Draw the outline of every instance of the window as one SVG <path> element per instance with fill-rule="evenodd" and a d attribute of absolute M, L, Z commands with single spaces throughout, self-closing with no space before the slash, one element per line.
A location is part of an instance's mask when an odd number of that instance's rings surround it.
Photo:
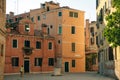
<path fill-rule="evenodd" d="M 71 31 L 72 34 L 75 34 L 75 28 L 76 27 L 72 26 Z"/>
<path fill-rule="evenodd" d="M 33 18 L 32 16 L 31 21 L 34 22 L 34 17 Z"/>
<path fill-rule="evenodd" d="M 78 13 L 76 11 L 74 14 L 75 19 L 76 18 L 78 18 Z"/>
<path fill-rule="evenodd" d="M 75 60 L 72 60 L 72 67 L 75 67 Z"/>
<path fill-rule="evenodd" d="M 94 32 L 94 27 L 91 27 L 90 30 L 90 32 Z"/>
<path fill-rule="evenodd" d="M 50 11 L 50 9 L 48 5 L 47 7 L 47 11 Z"/>
<path fill-rule="evenodd" d="M 59 11 L 58 16 L 62 16 L 62 12 L 60 12 Z"/>
<path fill-rule="evenodd" d="M 50 26 L 51 30 L 53 27 L 51 24 Z"/>
<path fill-rule="evenodd" d="M 30 41 L 29 40 L 25 40 L 24 45 L 26 47 L 30 47 Z"/>
<path fill-rule="evenodd" d="M 60 26 L 59 25 L 58 34 L 62 34 L 62 27 Z"/>
<path fill-rule="evenodd" d="M 98 46 L 98 36 L 96 36 L 96 43 Z"/>
<path fill-rule="evenodd" d="M 72 43 L 72 51 L 75 51 L 75 43 Z"/>
<path fill-rule="evenodd" d="M 71 12 L 70 10 L 69 15 L 71 17 L 78 18 L 78 13 L 76 12 Z"/>
<path fill-rule="evenodd" d="M 69 16 L 72 17 L 73 17 L 73 12 L 69 12 Z"/>
<path fill-rule="evenodd" d="M 48 47 L 49 50 L 53 49 L 52 48 L 52 42 L 49 42 Z"/>
<path fill-rule="evenodd" d="M 59 45 L 61 42 L 59 39 L 58 41 Z"/>
<path fill-rule="evenodd" d="M 47 31 L 48 33 L 49 34 L 50 34 L 50 30 L 49 27 Z"/>
<path fill-rule="evenodd" d="M 38 21 L 40 21 L 40 16 L 38 16 Z"/>
<path fill-rule="evenodd" d="M 49 58 L 48 61 L 49 62 L 48 65 L 50 66 L 54 66 L 54 58 Z"/>
<path fill-rule="evenodd" d="M 4 51 L 3 53 L 4 49 L 4 45 L 2 44 L 0 44 L 0 52 L 2 57 L 3 55 Z"/>
<path fill-rule="evenodd" d="M 18 21 L 18 18 L 15 18 L 15 21 Z"/>
<path fill-rule="evenodd" d="M 25 31 L 27 32 L 31 31 L 30 30 L 29 24 L 25 24 Z"/>
<path fill-rule="evenodd" d="M 13 48 L 17 48 L 17 40 L 15 38 L 12 43 Z"/>
<path fill-rule="evenodd" d="M 113 49 L 112 47 L 109 47 L 109 60 L 114 60 Z"/>
<path fill-rule="evenodd" d="M 16 67 L 19 66 L 19 58 L 17 57 L 13 57 L 12 60 L 12 66 Z"/>
<path fill-rule="evenodd" d="M 36 49 L 41 49 L 41 42 L 40 41 L 36 41 Z"/>
<path fill-rule="evenodd" d="M 91 40 L 91 45 L 94 44 L 94 38 L 89 39 Z"/>
<path fill-rule="evenodd" d="M 42 66 L 42 58 L 35 58 L 35 64 L 33 65 L 38 66 Z"/>

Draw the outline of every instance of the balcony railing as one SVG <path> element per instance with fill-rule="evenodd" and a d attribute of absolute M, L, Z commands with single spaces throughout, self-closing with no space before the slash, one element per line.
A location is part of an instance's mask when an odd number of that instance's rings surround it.
<path fill-rule="evenodd" d="M 31 47 L 23 47 L 22 49 L 25 54 L 28 55 L 32 54 L 33 48 Z"/>

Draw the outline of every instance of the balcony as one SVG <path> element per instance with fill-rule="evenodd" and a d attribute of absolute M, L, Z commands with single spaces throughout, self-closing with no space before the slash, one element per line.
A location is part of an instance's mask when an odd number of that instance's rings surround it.
<path fill-rule="evenodd" d="M 33 50 L 33 48 L 31 47 L 23 47 L 22 49 L 26 56 L 27 55 L 31 55 Z"/>

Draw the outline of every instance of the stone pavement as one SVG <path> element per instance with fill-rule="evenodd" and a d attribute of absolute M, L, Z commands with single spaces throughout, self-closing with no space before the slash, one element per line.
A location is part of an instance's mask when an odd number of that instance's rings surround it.
<path fill-rule="evenodd" d="M 22 76 L 21 78 L 20 75 L 6 75 L 4 78 L 4 80 L 115 80 L 115 79 L 107 77 L 100 75 L 95 72 L 86 72 L 84 73 L 65 73 L 61 76 L 51 76 L 51 74 L 49 73 L 44 73 L 30 74 L 24 74 L 23 78 Z"/>

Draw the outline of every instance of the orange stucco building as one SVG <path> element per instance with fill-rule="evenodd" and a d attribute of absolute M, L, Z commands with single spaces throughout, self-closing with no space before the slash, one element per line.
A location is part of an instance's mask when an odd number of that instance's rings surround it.
<path fill-rule="evenodd" d="M 30 11 L 30 15 L 31 19 L 36 25 L 35 29 L 41 29 L 40 25 L 43 23 L 44 23 L 48 25 L 47 30 L 48 34 L 49 34 L 55 37 L 56 51 L 56 55 L 57 65 L 55 66 L 60 67 L 61 67 L 63 72 L 84 72 L 85 70 L 85 50 L 84 45 L 85 47 L 84 32 L 84 11 L 82 11 L 70 8 L 68 6 L 62 7 L 59 6 L 59 3 L 55 3 L 51 1 L 50 2 L 46 2 L 43 4 L 41 4 L 41 8 L 35 9 Z"/>
<path fill-rule="evenodd" d="M 40 25 L 42 26 L 42 31 L 38 30 L 34 30 L 34 26 L 35 24 L 30 20 L 26 18 L 19 21 L 19 22 L 20 23 L 13 27 L 15 28 L 8 27 L 7 30 L 7 39 L 6 43 L 7 47 L 6 47 L 5 64 L 5 73 L 19 73 L 20 69 L 20 68 L 23 64 L 24 68 L 24 71 L 29 73 L 40 72 L 46 72 L 53 71 L 54 67 L 55 47 L 54 46 L 54 37 L 52 37 L 46 33 L 46 27 L 48 27 L 44 24 Z"/>
<path fill-rule="evenodd" d="M 34 30 L 40 31 L 43 30 L 41 25 L 43 24 L 47 25 L 45 30 L 47 35 L 50 35 L 54 37 L 53 41 L 54 43 L 54 47 L 53 51 L 55 54 L 54 56 L 55 64 L 54 66 L 58 68 L 63 72 L 85 72 L 85 45 L 84 28 L 84 11 L 82 11 L 70 8 L 68 6 L 62 7 L 59 6 L 59 3 L 55 3 L 52 1 L 48 2 L 46 2 L 42 4 L 41 3 L 41 8 L 30 10 L 28 17 L 29 17 L 34 24 Z M 43 48 L 46 49 L 46 48 L 47 47 Z M 34 48 L 33 51 L 34 53 Z M 37 52 L 40 53 L 42 52 Z M 35 45 L 34 43 L 33 45 Z M 32 55 L 31 56 L 32 58 Z M 48 68 L 49 70 L 49 67 Z"/>

